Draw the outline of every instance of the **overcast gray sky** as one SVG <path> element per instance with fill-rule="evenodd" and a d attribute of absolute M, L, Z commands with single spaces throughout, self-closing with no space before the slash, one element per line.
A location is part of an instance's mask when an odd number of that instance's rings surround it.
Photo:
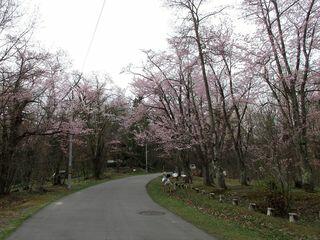
<path fill-rule="evenodd" d="M 107 72 L 119 86 L 126 87 L 131 79 L 130 76 L 120 75 L 121 69 L 131 63 L 135 64 L 139 64 L 143 58 L 142 49 L 164 49 L 167 43 L 166 40 L 172 32 L 175 16 L 171 16 L 170 11 L 162 6 L 162 0 L 106 0 L 106 3 L 98 30 L 84 70 L 85 72 L 96 71 Z M 62 49 L 66 51 L 73 62 L 74 68 L 80 70 L 83 63 L 90 40 L 103 2 L 103 0 L 26 0 L 22 2 L 27 6 L 28 12 L 38 7 L 39 21 L 34 37 L 46 47 L 52 50 L 58 49 Z M 240 0 L 216 1 L 214 2 L 229 3 Z"/>
<path fill-rule="evenodd" d="M 170 20 L 168 10 L 161 6 L 161 0 L 107 0 L 100 24 L 85 67 L 85 72 L 92 71 L 101 71 L 109 73 L 117 84 L 123 87 L 130 81 L 130 77 L 123 76 L 119 75 L 121 69 L 130 63 L 139 63 L 142 59 L 141 49 L 161 49 L 166 47 L 166 40 L 170 31 Z M 65 50 L 73 61 L 74 67 L 80 70 L 82 66 L 86 53 L 103 1 L 104 0 L 28 0 L 23 3 L 28 5 L 29 12 L 38 7 L 39 17 L 39 22 L 34 38 L 38 40 L 46 47 L 52 49 L 61 49 Z"/>

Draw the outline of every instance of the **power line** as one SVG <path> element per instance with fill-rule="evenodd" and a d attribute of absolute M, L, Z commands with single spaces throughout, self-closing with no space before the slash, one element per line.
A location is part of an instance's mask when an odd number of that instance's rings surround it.
<path fill-rule="evenodd" d="M 83 72 L 91 49 L 93 44 L 98 27 L 101 19 L 106 2 L 106 0 L 103 0 L 103 2 L 98 19 L 95 26 L 93 34 L 86 53 L 84 60 L 79 78 L 76 82 L 74 86 L 71 88 L 69 94 L 68 92 L 68 96 L 72 89 L 78 85 L 82 77 Z M 72 171 L 73 151 L 73 135 L 69 133 L 69 153 L 68 172 L 68 189 L 71 189 L 72 185 Z"/>
<path fill-rule="evenodd" d="M 106 0 L 103 0 L 103 4 L 102 4 L 100 12 L 94 29 L 89 45 L 87 49 L 87 50 L 81 69 L 80 74 L 78 77 L 78 78 L 70 88 L 70 89 L 65 95 L 62 99 L 62 100 L 66 98 L 72 91 L 75 87 L 77 87 L 81 80 L 83 76 L 83 72 L 85 68 L 86 63 L 94 41 L 99 25 L 100 21 L 102 17 L 103 12 L 106 4 Z"/>
<path fill-rule="evenodd" d="M 98 18 L 93 32 L 92 37 L 89 44 L 85 57 L 83 63 L 81 70 L 81 72 L 83 72 L 85 68 L 85 66 L 87 62 L 89 55 L 90 52 L 98 29 L 100 21 L 102 17 L 104 9 L 106 4 L 106 0 L 103 0 L 103 2 Z"/>

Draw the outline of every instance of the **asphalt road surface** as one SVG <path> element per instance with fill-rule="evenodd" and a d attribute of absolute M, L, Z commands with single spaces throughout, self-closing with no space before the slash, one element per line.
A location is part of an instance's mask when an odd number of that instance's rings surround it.
<path fill-rule="evenodd" d="M 145 176 L 136 176 L 112 181 L 89 188 L 64 198 L 46 207 L 24 223 L 16 232 L 12 234 L 9 240 L 210 240 L 214 239 L 202 231 L 154 203 L 148 195 L 145 187 L 147 183 L 158 175 L 147 175 Z"/>

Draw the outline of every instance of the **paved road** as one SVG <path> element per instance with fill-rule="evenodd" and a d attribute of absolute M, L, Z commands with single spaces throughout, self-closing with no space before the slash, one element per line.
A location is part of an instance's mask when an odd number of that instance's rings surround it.
<path fill-rule="evenodd" d="M 25 222 L 8 240 L 210 240 L 214 240 L 210 236 L 154 203 L 147 194 L 145 185 L 157 175 L 148 175 L 146 176 L 136 176 L 113 181 L 95 186 L 71 195 L 60 200 L 50 205 Z M 154 213 L 163 214 L 161 215 L 148 215 Z"/>

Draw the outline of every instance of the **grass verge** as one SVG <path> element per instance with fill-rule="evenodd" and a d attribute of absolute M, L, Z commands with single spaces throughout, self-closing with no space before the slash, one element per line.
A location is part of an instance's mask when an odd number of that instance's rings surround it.
<path fill-rule="evenodd" d="M 7 196 L 0 198 L 0 240 L 4 240 L 10 236 L 23 222 L 40 210 L 51 203 L 63 197 L 76 192 L 95 185 L 109 181 L 130 176 L 142 174 L 141 172 L 135 173 L 117 173 L 113 172 L 106 175 L 104 179 L 98 180 L 93 179 L 83 180 L 73 180 L 73 185 L 72 190 L 67 190 L 66 187 L 48 186 L 46 193 L 30 192 L 21 192 L 13 193 Z"/>
<path fill-rule="evenodd" d="M 155 202 L 193 224 L 199 228 L 220 239 L 246 240 L 255 239 L 277 239 L 281 240 L 304 239 L 320 239 L 320 229 L 315 227 L 298 224 L 291 224 L 285 219 L 270 217 L 260 213 L 247 210 L 247 208 L 239 206 L 234 206 L 229 203 L 220 203 L 215 199 L 210 199 L 206 196 L 201 195 L 190 189 L 179 189 L 173 194 L 163 193 L 159 178 L 157 178 L 149 183 L 147 187 L 148 193 Z"/>

